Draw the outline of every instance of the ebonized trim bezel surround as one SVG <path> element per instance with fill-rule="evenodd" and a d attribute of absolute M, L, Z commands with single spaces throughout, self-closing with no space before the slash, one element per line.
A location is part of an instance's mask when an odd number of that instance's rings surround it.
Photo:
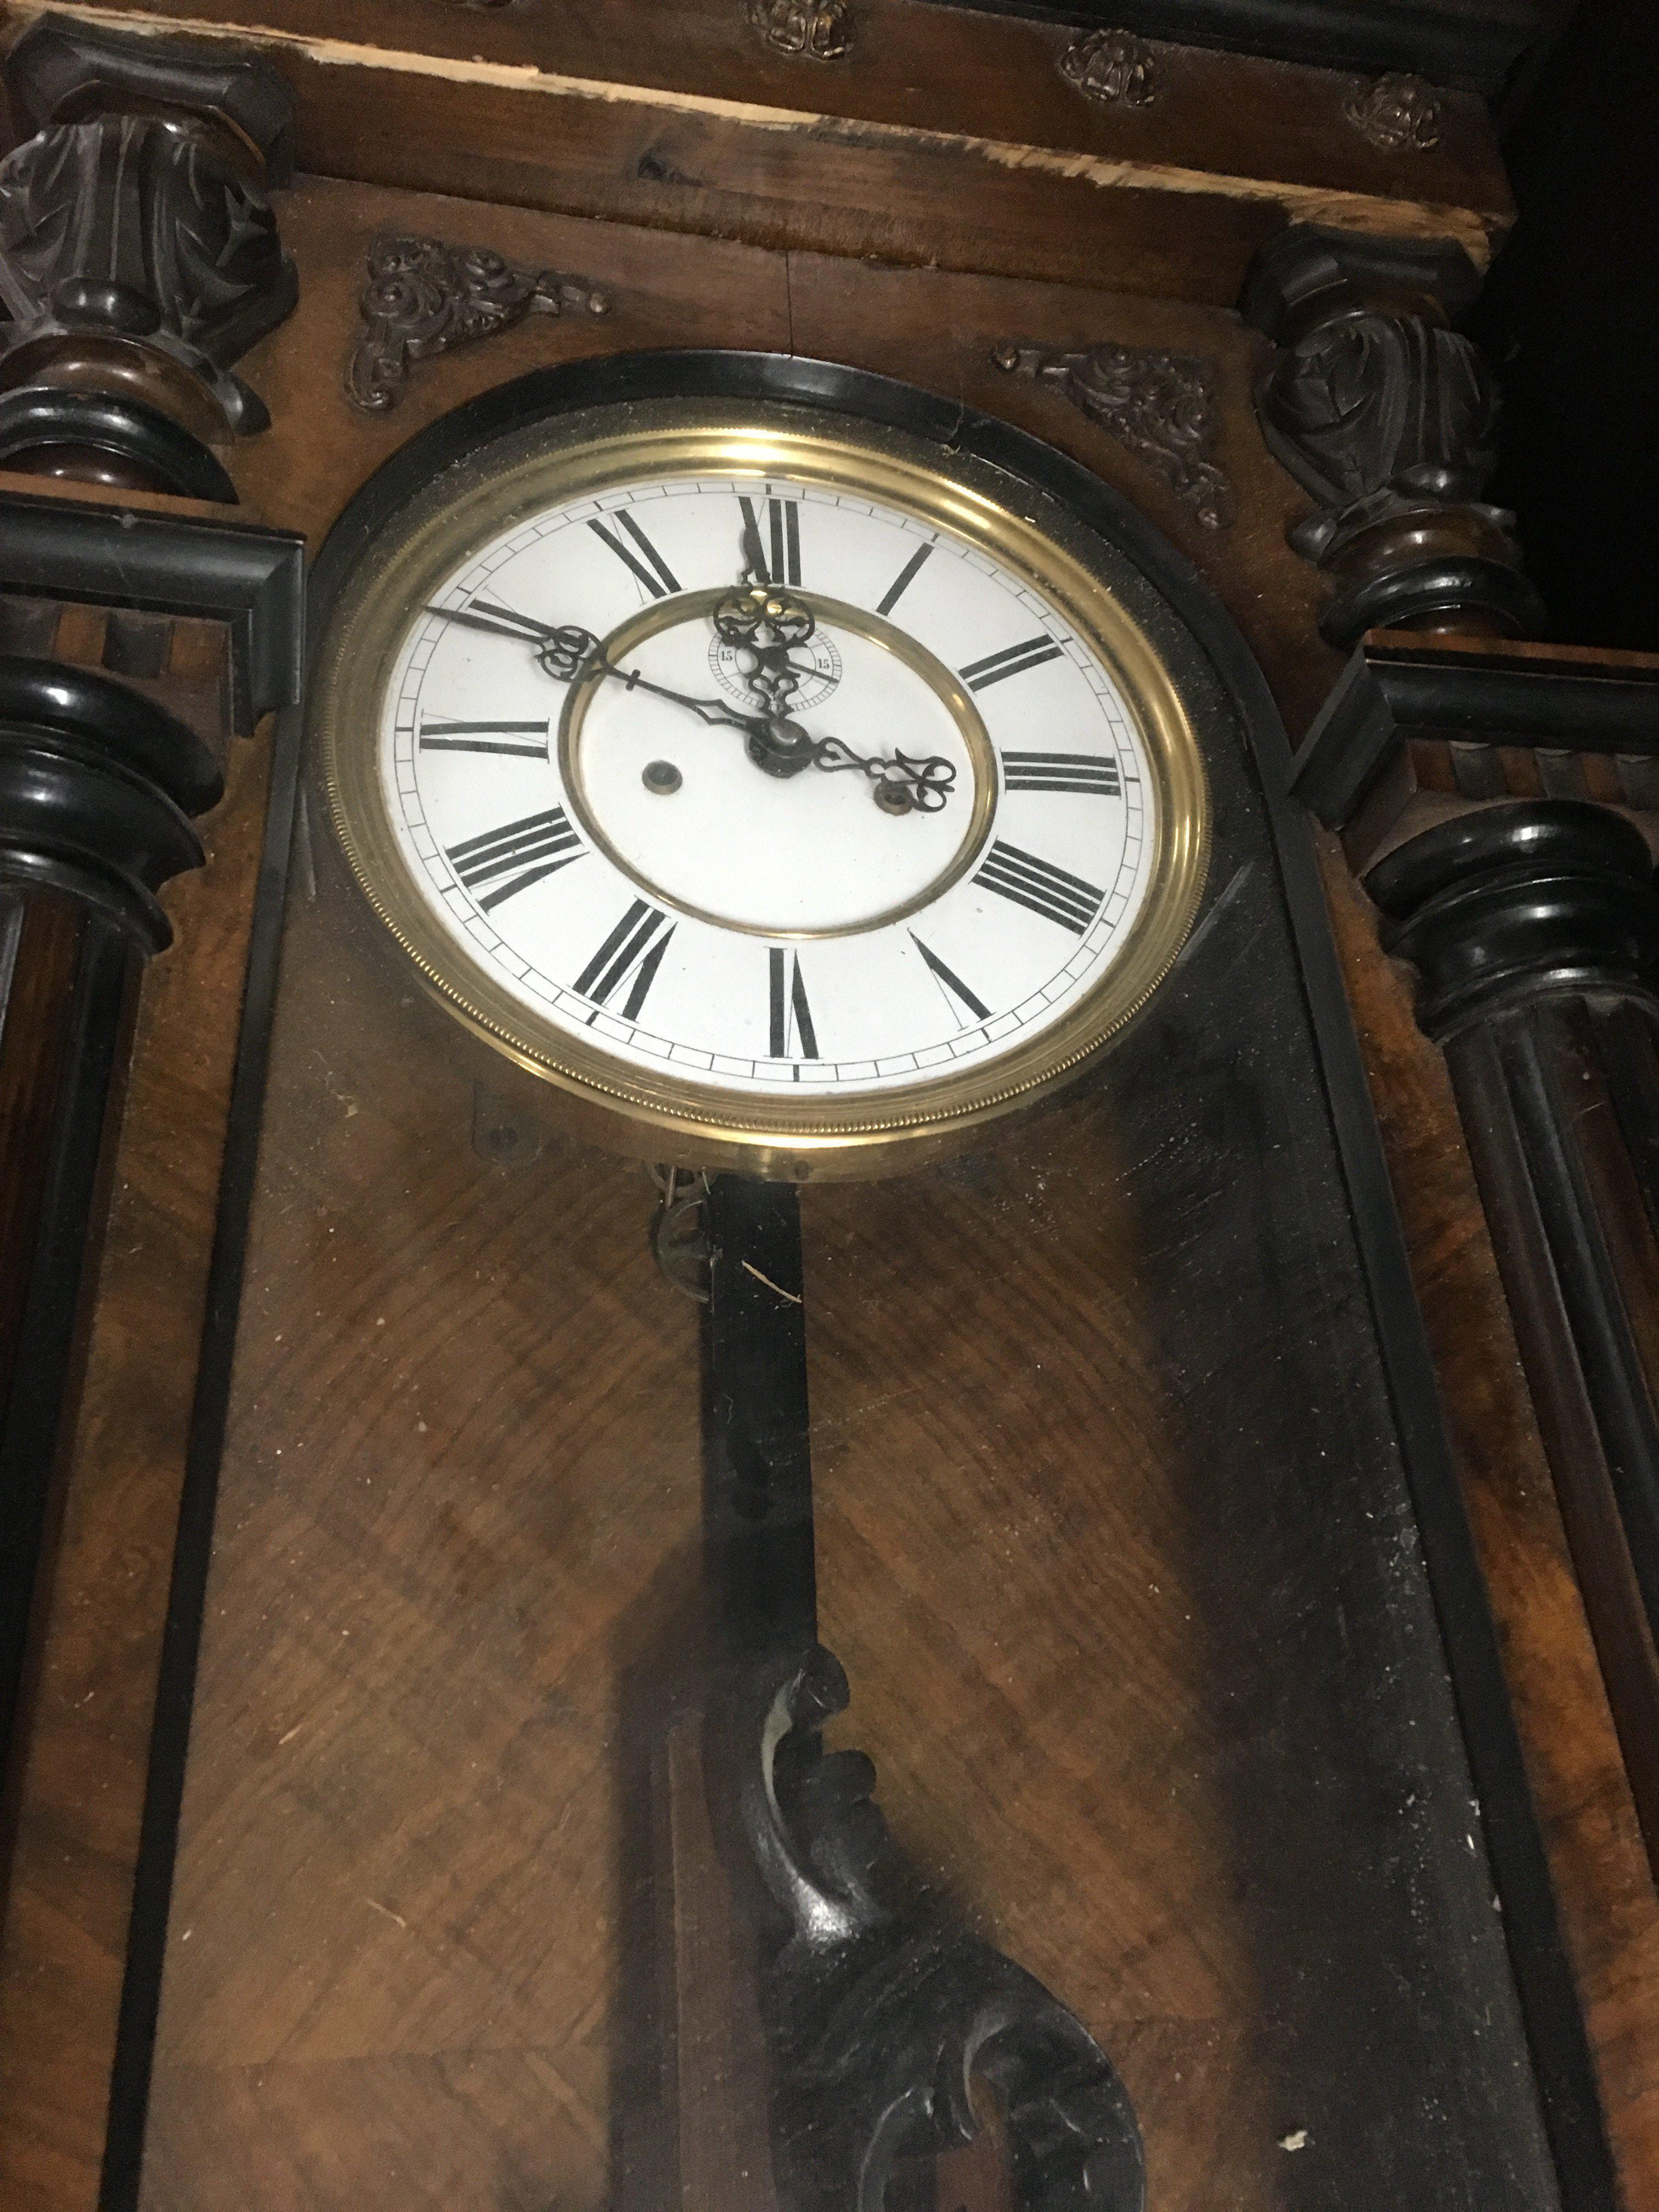
<path fill-rule="evenodd" d="M 352 501 L 326 540 L 310 575 L 307 620 L 319 634 L 333 598 L 387 514 L 484 440 L 538 416 L 624 400 L 688 395 L 812 403 L 903 430 L 1030 478 L 1129 560 L 1187 625 L 1233 702 L 1261 778 L 1385 1376 L 1502 1911 L 1504 1930 L 1565 2212 L 1613 2212 L 1618 2199 L 1583 2022 L 1562 1942 L 1497 1638 L 1454 1461 L 1305 817 L 1291 796 L 1291 752 L 1272 695 L 1241 634 L 1195 570 L 1132 505 L 1080 465 L 1017 427 L 888 378 L 831 363 L 752 352 L 651 351 L 591 360 L 532 373 L 463 404 L 393 454 Z M 100 2212 L 137 2212 L 147 2108 L 246 1239 L 255 1176 L 301 770 L 301 715 L 290 710 L 279 722 L 194 1419 L 181 1508 L 112 2083 Z"/>

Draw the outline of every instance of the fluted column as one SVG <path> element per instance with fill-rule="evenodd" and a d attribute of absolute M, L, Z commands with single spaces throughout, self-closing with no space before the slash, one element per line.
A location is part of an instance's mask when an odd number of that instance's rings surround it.
<path fill-rule="evenodd" d="M 1419 971 L 1419 1021 L 1445 1053 L 1649 1850 L 1659 1860 L 1659 902 L 1648 842 L 1629 820 L 1590 803 L 1546 800 L 1494 805 L 1443 823 L 1399 847 L 1370 871 L 1365 885 L 1384 915 L 1383 945 Z"/>
<path fill-rule="evenodd" d="M 118 682 L 43 659 L 0 655 L 0 1759 L 9 1771 L 24 1692 L 37 1587 L 57 1518 L 59 1464 L 72 1419 L 85 1310 L 102 1223 L 103 1199 L 138 979 L 146 960 L 170 943 L 172 930 L 155 894 L 172 877 L 201 864 L 204 851 L 190 820 L 219 799 L 222 778 L 210 753 L 181 722 Z"/>

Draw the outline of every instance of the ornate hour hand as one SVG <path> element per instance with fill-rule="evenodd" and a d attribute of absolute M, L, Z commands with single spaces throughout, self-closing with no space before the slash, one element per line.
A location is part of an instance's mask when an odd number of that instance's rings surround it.
<path fill-rule="evenodd" d="M 788 703 L 801 684 L 816 672 L 792 659 L 793 648 L 807 644 L 816 631 L 816 617 L 805 602 L 775 586 L 752 583 L 729 592 L 713 610 L 713 626 L 722 642 L 732 647 L 744 684 L 769 720 L 768 758 L 761 760 L 751 742 L 750 754 L 774 774 L 786 775 L 807 763 L 830 773 L 856 769 L 872 781 L 877 804 L 890 813 L 939 811 L 956 780 L 956 766 L 943 756 L 911 757 L 896 748 L 890 756 L 864 756 L 838 737 L 813 740 L 787 717 Z"/>
<path fill-rule="evenodd" d="M 750 715 L 733 712 L 721 702 L 681 692 L 608 661 L 600 638 L 580 626 L 550 624 L 489 602 L 475 601 L 466 609 L 428 608 L 446 620 L 530 644 L 544 674 L 566 684 L 589 674 L 614 680 L 684 707 L 710 726 L 732 726 L 744 733 L 749 757 L 763 771 L 786 780 L 811 767 L 831 773 L 855 769 L 872 781 L 875 801 L 887 813 L 933 812 L 943 807 L 956 781 L 957 766 L 943 756 L 912 757 L 896 748 L 891 755 L 863 755 L 838 738 L 815 738 L 787 714 L 756 701 L 762 710 Z M 809 637 L 814 623 L 810 611 L 798 607 L 791 611 L 804 618 Z M 750 595 L 734 592 L 733 603 Z"/>

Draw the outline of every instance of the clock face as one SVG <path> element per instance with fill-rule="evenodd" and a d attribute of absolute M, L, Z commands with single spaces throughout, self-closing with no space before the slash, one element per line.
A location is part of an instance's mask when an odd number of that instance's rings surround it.
<path fill-rule="evenodd" d="M 1206 846 L 1203 775 L 1181 702 L 1139 629 L 1071 544 L 988 490 L 945 452 L 812 410 L 702 402 L 590 411 L 486 448 L 448 497 L 435 485 L 395 519 L 337 614 L 316 688 L 333 811 L 361 881 L 431 984 L 455 1011 L 523 1062 L 621 1115 L 632 1150 L 695 1152 L 787 1170 L 859 1165 L 1015 1102 L 1073 1066 L 1127 1018 L 1174 959 L 1198 899 Z"/>

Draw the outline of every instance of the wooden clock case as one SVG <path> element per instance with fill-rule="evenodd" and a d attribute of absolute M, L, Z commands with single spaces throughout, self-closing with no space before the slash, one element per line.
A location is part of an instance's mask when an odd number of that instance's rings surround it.
<path fill-rule="evenodd" d="M 149 687 L 220 758 L 228 795 L 201 823 L 208 860 L 164 894 L 177 939 L 144 973 L 46 1593 L 36 1605 L 0 1973 L 0 2172 L 20 2208 L 375 2203 L 395 2194 L 468 2209 L 643 2201 L 634 1959 L 653 1915 L 652 1740 L 680 1698 L 702 1511 L 700 1316 L 653 1264 L 647 1172 L 594 1146 L 403 979 L 319 811 L 273 582 L 303 540 L 319 617 L 378 470 L 413 482 L 446 425 L 715 349 L 771 389 L 816 376 L 854 407 L 907 406 L 1096 514 L 1162 647 L 1206 702 L 1218 848 L 1189 952 L 1129 1036 L 1069 1092 L 967 1152 L 880 1184 L 808 1188 L 801 1203 L 820 1626 L 853 1685 L 839 1738 L 872 1753 L 879 1800 L 923 1899 L 1033 1972 L 1107 2049 L 1138 2107 L 1157 2203 L 1547 2205 L 1641 2202 L 1644 1960 L 1658 1937 L 1635 1813 L 1446 1078 L 1337 842 L 1291 793 L 1292 754 L 1346 665 L 1319 632 L 1332 584 L 1286 541 L 1309 507 L 1257 415 L 1273 344 L 1236 311 L 1251 260 L 1290 221 L 1485 260 L 1506 202 L 1477 95 L 1441 89 L 1436 145 L 1382 150 L 1343 119 L 1368 83 L 1351 70 L 1152 43 L 1157 101 L 1093 106 L 1060 70 L 1074 30 L 901 0 L 860 9 L 850 89 L 713 3 L 600 82 L 588 27 L 520 10 L 356 9 L 349 33 L 297 2 L 190 30 L 277 75 L 294 96 L 298 174 L 271 195 L 298 301 L 238 362 L 271 428 L 211 445 L 237 505 L 38 471 L 7 478 L 8 639 Z M 219 593 L 119 582 L 122 546 L 188 532 Z M 394 263 L 425 281 L 423 321 L 387 307 Z M 999 2201 L 970 2152 L 949 2203 Z M 689 1959 L 715 1911 L 676 1922 Z"/>

